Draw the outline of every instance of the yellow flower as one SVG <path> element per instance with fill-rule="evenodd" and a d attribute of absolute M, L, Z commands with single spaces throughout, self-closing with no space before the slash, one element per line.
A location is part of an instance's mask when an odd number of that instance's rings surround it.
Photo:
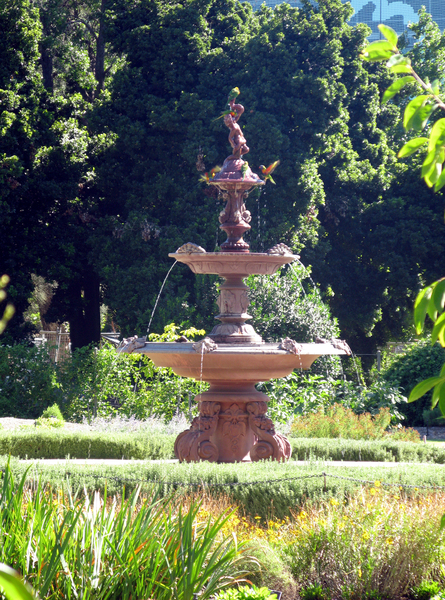
<path fill-rule="evenodd" d="M 379 487 L 381 486 L 381 482 L 379 481 L 375 481 L 375 484 L 374 482 L 375 487 Z"/>
<path fill-rule="evenodd" d="M 368 540 L 370 536 L 368 532 L 365 531 L 362 536 L 363 541 L 364 540 Z"/>
<path fill-rule="evenodd" d="M 360 579 L 362 576 L 362 572 L 360 568 L 358 570 L 358 575 Z"/>
<path fill-rule="evenodd" d="M 370 490 L 370 494 L 373 495 L 377 494 L 376 493 L 376 492 L 375 488 L 371 488 Z"/>
<path fill-rule="evenodd" d="M 330 502 L 332 506 L 336 506 L 340 504 L 339 503 L 336 499 L 332 498 L 330 501 Z"/>
<path fill-rule="evenodd" d="M 388 545 L 392 545 L 394 543 L 393 538 L 392 539 L 391 537 L 387 539 L 386 542 Z"/>

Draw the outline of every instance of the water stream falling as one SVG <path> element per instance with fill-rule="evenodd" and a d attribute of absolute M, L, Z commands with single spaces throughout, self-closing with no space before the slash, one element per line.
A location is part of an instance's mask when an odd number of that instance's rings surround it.
<path fill-rule="evenodd" d="M 154 305 L 154 306 L 148 325 L 146 334 L 147 338 L 148 338 L 150 327 L 161 295 L 166 282 L 172 270 L 177 263 L 176 259 L 175 261 L 167 273 L 162 284 Z"/>

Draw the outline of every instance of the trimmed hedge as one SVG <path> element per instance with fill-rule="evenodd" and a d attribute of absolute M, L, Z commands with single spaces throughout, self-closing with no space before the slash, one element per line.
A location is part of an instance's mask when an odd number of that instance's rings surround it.
<path fill-rule="evenodd" d="M 157 487 L 162 496 L 175 492 L 186 496 L 193 492 L 200 498 L 204 494 L 217 498 L 222 496 L 239 505 L 244 513 L 251 516 L 259 516 L 264 519 L 272 517 L 282 519 L 308 500 L 316 502 L 324 498 L 337 498 L 343 502 L 365 485 L 372 487 L 378 479 L 383 489 L 401 495 L 431 493 L 429 489 L 423 490 L 422 486 L 434 487 L 439 486 L 445 487 L 445 470 L 442 466 L 421 464 L 365 467 L 337 467 L 315 462 L 299 466 L 291 461 L 287 463 L 266 462 L 229 464 L 201 463 L 128 463 L 116 466 L 82 466 L 68 462 L 56 465 L 35 463 L 30 466 L 11 458 L 11 468 L 17 481 L 28 467 L 28 480 L 45 482 L 53 489 L 70 489 L 75 493 L 84 489 L 89 491 L 106 489 L 109 496 L 123 492 L 127 495 L 138 486 L 148 493 Z M 7 458 L 0 459 L 0 467 L 6 464 Z M 385 487 L 385 483 L 392 483 L 394 487 Z M 367 480 L 370 484 L 364 484 L 362 480 Z"/>
<path fill-rule="evenodd" d="M 21 458 L 62 459 L 69 457 L 81 459 L 85 458 L 106 459 L 169 459 L 174 458 L 173 446 L 176 436 L 164 434 L 123 433 L 83 432 L 72 432 L 60 430 L 38 429 L 27 429 L 19 431 L 0 431 L 0 455 L 9 455 Z"/>
<path fill-rule="evenodd" d="M 445 464 L 445 443 L 443 447 L 437 445 L 386 440 L 377 440 L 373 441 L 363 440 L 351 440 L 340 438 L 333 439 L 307 438 L 296 438 L 288 437 L 292 447 L 292 459 L 297 460 L 307 460 L 311 458 L 317 459 L 341 461 L 402 462 L 427 462 L 441 464 Z"/>
<path fill-rule="evenodd" d="M 0 455 L 9 455 L 21 458 L 62 459 L 68 458 L 125 459 L 154 460 L 175 458 L 173 447 L 176 435 L 136 433 L 72 432 L 61 430 L 39 429 L 8 431 L 0 431 Z M 297 460 L 317 459 L 343 461 L 402 462 L 425 462 L 445 464 L 445 448 L 438 445 L 391 441 L 387 440 L 373 441 L 337 439 L 297 438 L 288 437 L 292 447 L 292 459 Z"/>

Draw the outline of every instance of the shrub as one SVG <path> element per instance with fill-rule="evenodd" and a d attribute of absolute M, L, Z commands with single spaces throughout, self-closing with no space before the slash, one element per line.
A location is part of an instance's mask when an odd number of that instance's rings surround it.
<path fill-rule="evenodd" d="M 430 377 L 437 376 L 445 361 L 445 350 L 437 343 L 432 346 L 429 338 L 408 346 L 403 354 L 385 353 L 381 371 L 379 379 L 392 386 L 400 388 L 406 397 L 419 382 Z M 401 412 L 405 415 L 407 426 L 424 426 L 423 411 L 430 409 L 432 392 L 430 392 L 417 401 L 400 407 Z"/>
<path fill-rule="evenodd" d="M 351 410 L 339 404 L 335 405 L 317 413 L 311 413 L 297 417 L 291 427 L 291 434 L 296 437 L 337 438 L 368 440 L 377 440 L 393 435 L 392 431 L 387 431 L 391 421 L 391 416 L 388 408 L 382 408 L 377 414 L 364 413 L 357 415 Z M 393 432 L 399 440 L 412 441 L 420 441 L 420 435 L 414 430 L 399 428 Z"/>
<path fill-rule="evenodd" d="M 64 420 L 58 404 L 54 403 L 54 404 L 46 408 L 43 412 L 41 416 L 41 417 L 45 418 L 50 419 L 50 418 L 60 420 L 58 421 L 62 421 Z"/>
<path fill-rule="evenodd" d="M 267 587 L 258 587 L 254 585 L 250 586 L 241 586 L 237 588 L 230 588 L 220 592 L 215 596 L 216 600 L 276 600 L 277 595 L 272 593 Z"/>
<path fill-rule="evenodd" d="M 293 263 L 291 267 L 283 269 L 273 276 L 252 275 L 245 281 L 250 288 L 249 295 L 250 302 L 249 311 L 253 318 L 253 323 L 258 333 L 267 341 L 279 341 L 283 338 L 289 337 L 299 342 L 314 342 L 316 337 L 331 339 L 339 337 L 339 328 L 336 320 L 331 315 L 328 305 L 323 302 L 319 291 L 312 282 L 308 284 L 310 271 L 300 264 Z M 327 377 L 338 377 L 341 373 L 341 365 L 339 357 L 327 357 L 318 358 L 311 368 L 311 372 L 322 374 Z"/>
<path fill-rule="evenodd" d="M 12 346 L 0 346 L 0 416 L 7 416 L 32 419 L 39 417 L 44 409 L 53 404 L 61 401 L 62 393 L 57 378 L 56 370 L 45 348 L 19 344 Z"/>
<path fill-rule="evenodd" d="M 128 417 L 134 416 L 141 421 L 156 415 L 168 422 L 179 412 L 189 412 L 189 400 L 209 386 L 192 379 L 178 377 L 170 368 L 157 368 L 146 355 L 116 353 L 115 348 L 107 344 L 99 350 L 91 347 L 80 349 L 73 353 L 72 359 L 62 365 L 59 377 L 64 395 L 63 411 L 68 419 L 80 422 L 84 419 L 89 420 L 98 417 L 108 417 L 118 414 Z M 177 326 L 171 324 L 165 327 L 164 333 L 158 336 L 151 334 L 149 339 L 170 340 L 178 337 Z M 190 336 L 201 333 L 193 327 L 180 333 Z"/>
<path fill-rule="evenodd" d="M 279 423 L 287 423 L 293 420 L 294 416 L 327 410 L 332 404 L 341 403 L 346 407 L 352 409 L 355 414 L 361 414 L 365 412 L 375 415 L 383 408 L 389 409 L 392 426 L 397 426 L 404 417 L 399 407 L 408 401 L 398 389 L 385 382 L 377 381 L 369 387 L 345 380 L 335 380 L 303 372 L 294 371 L 287 377 L 260 384 L 258 388 L 270 397 L 268 412 L 271 418 Z"/>
<path fill-rule="evenodd" d="M 53 418 L 49 418 L 41 417 L 35 421 L 35 426 L 37 427 L 58 428 L 63 428 L 65 423 L 63 419 L 61 420 Z"/>
<path fill-rule="evenodd" d="M 437 581 L 423 581 L 412 590 L 411 595 L 414 600 L 429 600 L 434 597 L 440 594 L 444 591 L 440 585 Z"/>

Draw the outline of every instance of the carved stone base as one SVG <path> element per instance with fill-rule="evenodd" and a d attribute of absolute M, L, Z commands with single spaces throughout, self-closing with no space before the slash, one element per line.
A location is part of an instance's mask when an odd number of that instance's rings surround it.
<path fill-rule="evenodd" d="M 238 385 L 232 382 L 230 386 L 218 384 L 211 385 L 210 390 L 198 396 L 200 413 L 193 421 L 190 429 L 180 434 L 175 442 L 175 454 L 180 461 L 193 462 L 204 460 L 212 462 L 248 462 L 271 458 L 280 461 L 288 460 L 291 455 L 291 448 L 287 438 L 275 432 L 272 421 L 266 416 L 268 397 L 255 389 L 254 385 L 240 382 Z"/>

